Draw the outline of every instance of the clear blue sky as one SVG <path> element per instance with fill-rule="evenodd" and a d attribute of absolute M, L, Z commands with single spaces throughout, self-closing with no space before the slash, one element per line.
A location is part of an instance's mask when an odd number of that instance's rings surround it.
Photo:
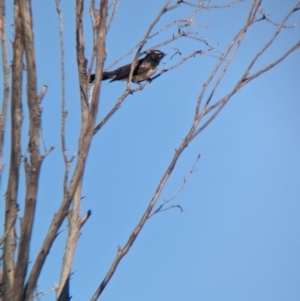
<path fill-rule="evenodd" d="M 159 204 L 170 197 L 180 186 L 200 151 L 202 156 L 196 170 L 175 202 L 185 208 L 183 213 L 175 209 L 158 215 L 149 220 L 128 255 L 124 258 L 102 296 L 102 300 L 151 301 L 155 300 L 250 301 L 296 301 L 300 299 L 300 70 L 299 49 L 280 64 L 245 87 L 231 99 L 219 116 L 186 149 L 162 194 Z M 105 275 L 116 254 L 118 244 L 123 245 L 145 209 L 160 179 L 191 123 L 198 94 L 216 62 L 214 57 L 198 56 L 185 64 L 155 80 L 142 91 L 128 97 L 121 108 L 94 138 L 86 169 L 83 190 L 82 213 L 91 208 L 93 214 L 83 228 L 76 253 L 71 284 L 72 301 L 89 300 Z M 38 78 L 38 88 L 47 83 L 49 89 L 43 101 L 43 133 L 46 146 L 56 145 L 56 149 L 43 162 L 34 234 L 30 260 L 33 261 L 53 216 L 62 198 L 63 167 L 60 144 L 60 57 L 57 16 L 54 1 L 34 1 L 33 2 Z M 106 47 L 108 51 L 106 66 L 133 47 L 142 37 L 164 2 L 160 0 L 150 1 L 133 0 L 120 2 L 116 17 L 108 36 Z M 70 155 L 76 152 L 80 122 L 80 108 L 75 50 L 74 27 L 75 1 L 62 1 L 66 58 L 67 136 L 67 148 Z M 211 25 L 210 29 L 199 27 L 199 34 L 223 50 L 245 21 L 250 4 L 249 0 L 232 8 L 199 13 L 196 20 L 199 25 Z M 216 96 L 221 97 L 233 86 L 251 58 L 265 43 L 276 28 L 267 23 L 260 22 L 251 29 Z M 46 291 L 59 281 L 59 272 L 67 229 L 64 224 L 44 267 L 38 291 Z M 259 61 L 256 70 L 287 50 L 300 37 L 298 29 L 284 30 L 278 41 Z M 111 107 L 125 89 L 124 82 L 102 83 L 99 120 Z M 266 0 L 262 7 L 278 22 L 297 1 Z M 171 44 L 175 47 L 179 47 L 184 55 L 195 49 L 204 49 L 204 45 L 184 39 Z M 184 7 L 182 15 L 175 11 L 163 17 L 161 25 L 175 18 L 189 17 L 192 9 Z M 92 39 L 89 24 L 88 7 L 85 8 L 87 56 L 91 53 Z M 169 54 L 163 61 L 169 67 L 177 58 L 170 60 L 173 52 L 169 45 L 159 49 Z M 300 21 L 300 11 L 291 18 L 290 25 Z M 170 31 L 147 45 L 155 43 L 172 35 Z M 10 7 L 7 3 L 8 25 L 12 24 Z M 24 105 L 24 126 L 29 119 Z M 53 292 L 41 300 L 54 300 Z M 21 209 L 24 192 L 22 187 L 19 201 Z M 24 129 L 24 154 L 28 129 Z M 1 187 L 3 196 L 6 189 L 5 179 Z M 132 55 L 117 65 L 130 62 Z M 5 146 L 8 154 L 9 140 L 6 136 Z M 9 162 L 7 158 L 5 169 L 7 174 Z"/>

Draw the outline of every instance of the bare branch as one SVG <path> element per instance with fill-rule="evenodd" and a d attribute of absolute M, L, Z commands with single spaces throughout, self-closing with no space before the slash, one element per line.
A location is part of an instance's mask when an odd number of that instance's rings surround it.
<path fill-rule="evenodd" d="M 56 291 L 57 287 L 57 286 L 55 283 L 52 288 L 45 292 L 41 292 L 36 294 L 33 299 L 34 300 L 38 300 L 43 297 L 49 294 L 54 291 Z"/>
<path fill-rule="evenodd" d="M 47 149 L 45 153 L 41 155 L 41 159 L 43 159 L 51 153 L 49 152 L 52 152 L 54 150 L 55 146 L 51 146 L 48 150 Z"/>
<path fill-rule="evenodd" d="M 192 174 L 192 173 L 196 171 L 196 169 L 195 168 L 199 161 L 201 156 L 199 153 L 193 165 L 186 176 L 185 176 L 182 184 L 178 189 L 173 195 L 173 196 L 166 200 L 164 200 L 162 204 L 154 211 L 150 214 L 148 218 L 150 218 L 154 215 L 161 212 L 174 208 L 180 208 L 181 210 L 182 213 L 183 211 L 180 205 L 173 205 L 169 207 L 165 208 L 163 207 L 167 204 L 175 199 L 180 193 L 184 188 L 188 180 Z"/>
<path fill-rule="evenodd" d="M 250 76 L 249 76 L 246 78 L 245 78 L 244 82 L 247 83 L 260 75 L 265 72 L 269 70 L 278 64 L 288 56 L 294 51 L 300 48 L 300 41 L 299 41 L 287 51 L 280 57 L 276 60 L 267 66 L 261 69 L 255 73 Z"/>
<path fill-rule="evenodd" d="M 65 106 L 66 103 L 65 98 L 65 68 L 64 57 L 65 49 L 64 51 L 63 30 L 63 18 L 62 13 L 60 7 L 60 0 L 55 0 L 57 13 L 58 13 L 59 21 L 59 33 L 60 41 L 61 63 L 61 113 L 62 117 L 61 130 L 61 141 L 62 153 L 65 167 L 64 178 L 63 186 L 64 190 L 64 195 L 66 194 L 67 188 L 67 183 L 69 174 L 70 162 L 68 161 L 65 137 L 65 129 L 67 113 L 68 113 Z"/>
<path fill-rule="evenodd" d="M 264 19 L 270 23 L 276 26 L 277 27 L 281 25 L 277 23 L 270 19 L 269 17 L 262 8 L 260 8 L 260 12 L 262 15 L 262 19 Z M 300 26 L 297 23 L 296 24 L 290 25 L 283 25 L 282 28 L 289 29 L 294 28 Z M 294 9 L 294 12 L 300 8 L 298 7 Z"/>
<path fill-rule="evenodd" d="M 108 22 L 107 28 L 106 31 L 108 32 L 114 19 L 118 6 L 119 2 L 119 0 L 113 0 L 112 6 L 113 8 L 110 18 Z"/>
<path fill-rule="evenodd" d="M 116 111 L 120 108 L 122 103 L 127 96 L 132 92 L 130 91 L 125 91 L 124 93 L 118 100 L 114 106 L 107 114 L 102 120 L 100 123 L 98 123 L 94 130 L 94 134 L 96 134 L 106 123 Z"/>
<path fill-rule="evenodd" d="M 178 0 L 181 2 L 190 6 L 199 7 L 201 4 L 201 8 L 204 9 L 208 10 L 212 9 L 227 8 L 231 7 L 232 6 L 241 2 L 243 2 L 246 0 L 238 0 L 231 2 L 227 4 L 221 5 L 208 5 L 206 6 L 201 3 L 203 3 L 202 0 L 200 4 L 195 4 L 191 2 L 183 0 Z"/>
<path fill-rule="evenodd" d="M 96 291 L 90 301 L 96 301 L 103 291 L 113 275 L 118 265 L 121 260 L 127 253 L 131 247 L 148 219 L 151 212 L 159 197 L 164 186 L 172 172 L 178 159 L 185 148 L 192 133 L 191 134 L 190 130 L 188 134 L 182 142 L 180 146 L 176 151 L 172 160 L 170 164 L 159 183 L 159 184 L 146 210 L 141 219 L 130 235 L 124 247 L 119 250 L 110 268 L 102 282 Z"/>
<path fill-rule="evenodd" d="M 68 236 L 65 249 L 63 260 L 59 285 L 57 291 L 56 290 L 57 296 L 57 300 L 59 300 L 67 281 L 69 281 L 69 275 L 71 274 L 71 270 L 77 242 L 80 235 L 80 231 L 82 224 L 80 218 L 80 208 L 81 194 L 82 182 L 81 180 L 77 187 L 72 204 L 73 206 L 68 215 Z"/>
<path fill-rule="evenodd" d="M 96 27 L 97 29 L 96 23 L 96 19 L 98 14 L 96 9 L 95 6 L 95 0 L 91 0 L 90 2 L 90 6 L 89 11 L 91 23 L 93 31 L 93 50 L 89 65 L 88 69 L 88 73 L 87 75 L 89 79 L 90 77 L 91 71 L 94 64 L 96 52 Z"/>
<path fill-rule="evenodd" d="M 255 2 L 253 2 L 246 24 L 236 35 L 228 46 L 224 53 L 221 57 L 205 83 L 203 84 L 202 89 L 198 98 L 194 118 L 199 120 L 200 108 L 204 93 L 205 93 L 208 86 L 211 82 L 214 77 L 222 64 L 235 45 L 235 50 L 233 51 L 233 55 L 231 56 L 230 61 L 233 59 L 240 45 L 249 26 L 251 26 L 255 21 L 255 14 L 260 6 L 262 0 Z M 217 82 L 210 95 L 206 102 L 208 104 L 210 101 L 220 82 L 227 70 L 229 64 L 227 63 Z"/>
<path fill-rule="evenodd" d="M 160 205 L 158 209 L 153 212 L 153 213 L 149 215 L 149 219 L 150 218 L 155 214 L 164 212 L 175 208 L 179 208 L 182 213 L 184 211 L 182 207 L 179 205 L 172 205 L 168 207 L 163 207 L 163 205 Z"/>
<path fill-rule="evenodd" d="M 21 158 L 21 134 L 22 112 L 22 70 L 23 64 L 22 60 L 23 52 L 23 42 L 22 23 L 20 13 L 20 7 L 18 2 L 16 2 L 14 8 L 14 26 L 15 32 L 13 46 L 12 82 L 11 105 L 11 139 L 10 162 L 8 181 L 9 184 L 7 188 L 5 206 L 5 230 L 6 235 L 4 239 L 3 254 L 3 266 L 4 288 L 4 300 L 13 300 L 14 292 L 13 286 L 15 275 L 15 264 L 14 262 L 16 246 L 15 237 L 15 222 L 17 217 L 18 209 L 17 201 L 19 180 L 19 173 Z"/>
<path fill-rule="evenodd" d="M 87 82 L 85 66 L 84 47 L 84 43 L 82 33 L 82 24 L 83 4 L 82 0 L 77 0 L 76 5 L 76 35 L 77 43 L 76 47 L 77 51 L 77 57 L 80 87 L 82 115 L 82 124 L 79 142 L 77 164 L 67 192 L 65 195 L 60 207 L 53 219 L 42 246 L 34 263 L 26 285 L 26 296 L 25 301 L 28 301 L 32 294 L 42 267 L 59 229 L 68 212 L 68 210 L 83 174 L 84 169 L 89 149 L 93 135 L 94 126 L 98 108 L 100 88 L 100 80 L 98 79 L 102 73 L 105 56 L 104 47 L 105 43 L 106 31 L 107 5 L 107 0 L 101 0 L 100 5 L 100 23 L 97 32 L 97 65 L 95 85 L 93 91 L 93 95 L 90 109 L 88 112 L 86 93 L 85 87 Z"/>
<path fill-rule="evenodd" d="M 290 11 L 284 18 L 277 28 L 277 29 L 271 38 L 254 57 L 247 67 L 244 73 L 239 80 L 236 85 L 228 94 L 208 108 L 204 108 L 201 117 L 207 114 L 211 111 L 217 108 L 213 115 L 194 133 L 192 139 L 193 139 L 214 119 L 222 109 L 232 96 L 246 84 L 263 73 L 269 70 L 278 64 L 290 54 L 294 51 L 300 47 L 300 41 L 298 42 L 280 57 L 268 65 L 262 68 L 251 76 L 248 76 L 249 73 L 254 64 L 257 60 L 269 47 L 274 41 L 283 27 L 285 23 L 292 14 L 296 11 L 300 4 L 299 1 Z M 206 104 L 208 104 L 211 96 L 207 100 Z M 258 11 L 256 9 L 255 13 Z M 205 85 L 208 83 L 206 81 Z"/>
<path fill-rule="evenodd" d="M 199 133 L 203 131 L 206 126 L 210 124 L 212 120 L 216 117 L 223 108 L 229 99 L 233 94 L 231 95 L 232 94 L 225 96 L 222 102 L 218 105 L 217 109 L 209 118 L 200 128 L 195 131 L 191 138 L 192 139 L 194 139 Z M 199 119 L 199 123 L 202 118 L 202 117 L 208 113 L 208 111 L 206 107 L 204 107 L 201 114 L 200 113 Z"/>
<path fill-rule="evenodd" d="M 281 30 L 286 22 L 290 17 L 300 6 L 300 2 L 298 2 L 290 11 L 285 17 L 282 22 L 278 25 L 276 30 L 272 37 L 271 38 L 265 45 L 255 56 L 247 68 L 244 74 L 244 78 L 248 75 L 251 69 L 257 60 L 272 44 L 281 31 Z"/>
<path fill-rule="evenodd" d="M 3 235 L 0 239 L 0 244 L 2 244 L 5 240 L 6 237 L 14 226 L 15 225 L 15 221 L 13 218 L 11 221 L 11 224 Z"/>
<path fill-rule="evenodd" d="M 29 135 L 28 150 L 30 158 L 30 163 L 27 164 L 26 173 L 26 190 L 24 216 L 22 221 L 16 268 L 18 272 L 15 276 L 14 289 L 14 293 L 18 298 L 13 299 L 21 301 L 23 297 L 23 287 L 26 275 L 28 260 L 30 241 L 35 213 L 39 174 L 42 160 L 40 153 L 40 137 L 41 111 L 39 105 L 39 101 L 36 86 L 36 69 L 34 45 L 33 31 L 32 24 L 31 5 L 30 1 L 23 0 L 19 0 L 21 18 L 24 36 L 24 46 L 27 70 L 27 95 L 29 115 Z"/>
<path fill-rule="evenodd" d="M 245 78 L 244 76 L 242 77 L 238 83 L 230 93 L 229 93 L 220 100 L 215 103 L 208 108 L 204 107 L 200 119 L 205 115 L 207 114 L 216 108 L 218 108 L 200 128 L 196 130 L 192 137 L 192 139 L 193 139 L 202 132 L 207 125 L 211 123 L 213 120 L 219 113 L 232 96 L 239 90 L 247 83 L 256 78 L 263 73 L 269 70 L 274 67 L 278 64 L 290 54 L 297 49 L 300 48 L 300 42 L 298 42 L 280 57 L 276 60 L 267 66 L 261 69 L 257 72 L 251 76 Z"/>
<path fill-rule="evenodd" d="M 43 85 L 43 86 L 38 96 L 38 101 L 39 105 L 41 103 L 44 96 L 46 92 L 48 87 L 47 85 Z"/>
<path fill-rule="evenodd" d="M 4 137 L 4 133 L 6 120 L 7 110 L 7 106 L 9 94 L 9 86 L 8 82 L 9 76 L 9 72 L 10 68 L 9 68 L 7 60 L 7 55 L 6 32 L 6 26 L 5 9 L 5 5 L 4 0 L 0 0 L 0 24 L 1 46 L 2 55 L 3 79 L 3 93 L 2 108 L 0 118 L 0 175 L 2 174 L 3 164 L 3 155 Z"/>

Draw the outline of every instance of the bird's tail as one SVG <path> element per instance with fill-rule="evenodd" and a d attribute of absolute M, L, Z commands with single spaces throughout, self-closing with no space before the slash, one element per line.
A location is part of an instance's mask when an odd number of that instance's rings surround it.
<path fill-rule="evenodd" d="M 102 81 L 105 80 L 112 78 L 115 75 L 113 74 L 115 73 L 111 72 L 107 71 L 109 72 L 103 72 L 102 79 Z M 91 74 L 90 76 L 89 83 L 93 83 L 95 79 L 95 74 Z"/>
<path fill-rule="evenodd" d="M 103 80 L 105 80 L 113 78 L 115 75 L 114 71 L 106 71 L 108 72 L 103 72 L 102 79 Z"/>

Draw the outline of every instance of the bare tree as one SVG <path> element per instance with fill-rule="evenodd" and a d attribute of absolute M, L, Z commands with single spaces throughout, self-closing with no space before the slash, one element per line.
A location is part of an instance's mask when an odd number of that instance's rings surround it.
<path fill-rule="evenodd" d="M 0 0 L 3 86 L 2 111 L 0 118 L 0 172 L 3 168 L 3 145 L 5 129 L 10 129 L 10 146 L 8 184 L 5 199 L 5 218 L 3 234 L 1 241 L 3 248 L 3 272 L 1 288 L 2 300 L 27 301 L 39 297 L 35 292 L 43 266 L 64 221 L 68 220 L 68 231 L 59 284 L 55 287 L 57 300 L 70 300 L 69 284 L 75 250 L 80 234 L 80 230 L 91 215 L 89 210 L 81 217 L 80 206 L 82 198 L 82 186 L 86 163 L 93 138 L 115 114 L 129 95 L 145 89 L 153 81 L 158 81 L 168 72 L 199 55 L 206 55 L 217 63 L 204 83 L 195 103 L 194 115 L 189 128 L 179 144 L 142 216 L 132 231 L 124 246 L 120 247 L 106 275 L 90 299 L 97 300 L 111 279 L 123 257 L 128 253 L 147 221 L 154 215 L 173 208 L 181 209 L 181 205 L 174 205 L 172 201 L 184 187 L 185 182 L 170 199 L 158 204 L 162 192 L 178 160 L 185 150 L 214 119 L 237 92 L 250 82 L 277 65 L 300 47 L 300 40 L 265 66 L 254 69 L 258 60 L 274 43 L 282 30 L 297 30 L 296 26 L 289 25 L 289 20 L 300 8 L 300 2 L 296 3 L 279 23 L 275 23 L 262 8 L 262 0 L 255 0 L 251 3 L 248 15 L 243 25 L 236 33 L 224 51 L 220 51 L 217 45 L 211 45 L 208 40 L 198 35 L 196 18 L 200 12 L 207 12 L 215 9 L 230 10 L 231 6 L 240 5 L 242 0 L 217 5 L 209 1 L 167 0 L 145 32 L 143 37 L 134 47 L 113 63 L 115 64 L 130 54 L 134 54 L 129 79 L 123 92 L 105 116 L 99 121 L 98 116 L 101 82 L 106 54 L 105 44 L 107 35 L 116 15 L 119 0 L 101 0 L 96 4 L 94 0 L 89 2 L 89 13 L 93 35 L 93 41 L 87 41 L 84 35 L 83 27 L 87 3 L 83 0 L 76 0 L 75 30 L 76 44 L 76 53 L 81 112 L 81 124 L 76 155 L 68 156 L 66 141 L 66 119 L 67 115 L 65 89 L 65 60 L 63 16 L 59 0 L 54 0 L 58 16 L 61 57 L 61 149 L 65 171 L 62 185 L 63 189 L 60 206 L 55 212 L 47 233 L 36 257 L 29 269 L 29 256 L 33 226 L 35 218 L 38 191 L 41 167 L 48 154 L 53 150 L 53 146 L 42 152 L 41 141 L 42 128 L 41 124 L 42 116 L 41 103 L 47 89 L 46 84 L 38 92 L 34 32 L 31 0 L 14 0 L 14 36 L 12 46 L 12 63 L 8 67 L 7 40 L 5 10 L 5 0 Z M 265 44 L 251 59 L 232 88 L 225 94 L 217 98 L 216 93 L 251 27 L 258 23 L 262 24 L 267 23 L 273 25 L 273 35 L 265 40 Z M 154 76 L 137 86 L 130 82 L 139 58 L 150 50 L 169 45 L 178 40 L 183 44 L 186 39 L 196 41 L 198 49 L 191 49 L 188 55 L 182 55 L 180 48 L 172 46 L 173 55 L 181 58 L 172 65 L 166 66 Z M 27 105 L 29 115 L 28 140 L 25 154 L 21 152 L 23 107 Z M 23 210 L 19 213 L 17 198 L 20 184 L 26 191 L 22 206 Z M 174 11 L 183 16 L 165 24 L 164 17 Z M 7 107 L 10 96 L 11 127 L 5 127 Z M 88 62 L 85 47 L 86 43 L 93 43 L 93 51 Z M 159 37 L 171 27 L 176 33 L 166 38 Z M 21 160 L 24 167 L 26 177 L 25 182 L 21 181 L 20 174 Z M 95 83 L 89 86 L 89 76 L 95 68 Z M 184 7 L 192 7 L 192 13 L 188 17 L 184 17 Z M 26 102 L 22 98 L 22 82 L 26 83 Z M 186 179 L 193 172 L 200 157 L 199 154 Z M 26 77 L 22 77 L 24 65 L 26 66 Z"/>

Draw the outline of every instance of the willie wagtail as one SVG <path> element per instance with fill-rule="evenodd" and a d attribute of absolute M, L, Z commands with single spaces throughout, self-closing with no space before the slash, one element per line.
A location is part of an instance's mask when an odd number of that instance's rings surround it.
<path fill-rule="evenodd" d="M 159 64 L 161 60 L 166 54 L 158 50 L 150 50 L 144 58 L 138 60 L 135 68 L 132 75 L 132 82 L 137 83 L 150 78 L 157 70 Z M 128 64 L 123 66 L 122 66 L 115 70 L 103 72 L 102 80 L 110 79 L 110 82 L 118 80 L 127 81 L 129 77 L 132 64 Z M 95 79 L 95 74 L 91 74 L 90 77 L 89 83 L 92 83 Z"/>

